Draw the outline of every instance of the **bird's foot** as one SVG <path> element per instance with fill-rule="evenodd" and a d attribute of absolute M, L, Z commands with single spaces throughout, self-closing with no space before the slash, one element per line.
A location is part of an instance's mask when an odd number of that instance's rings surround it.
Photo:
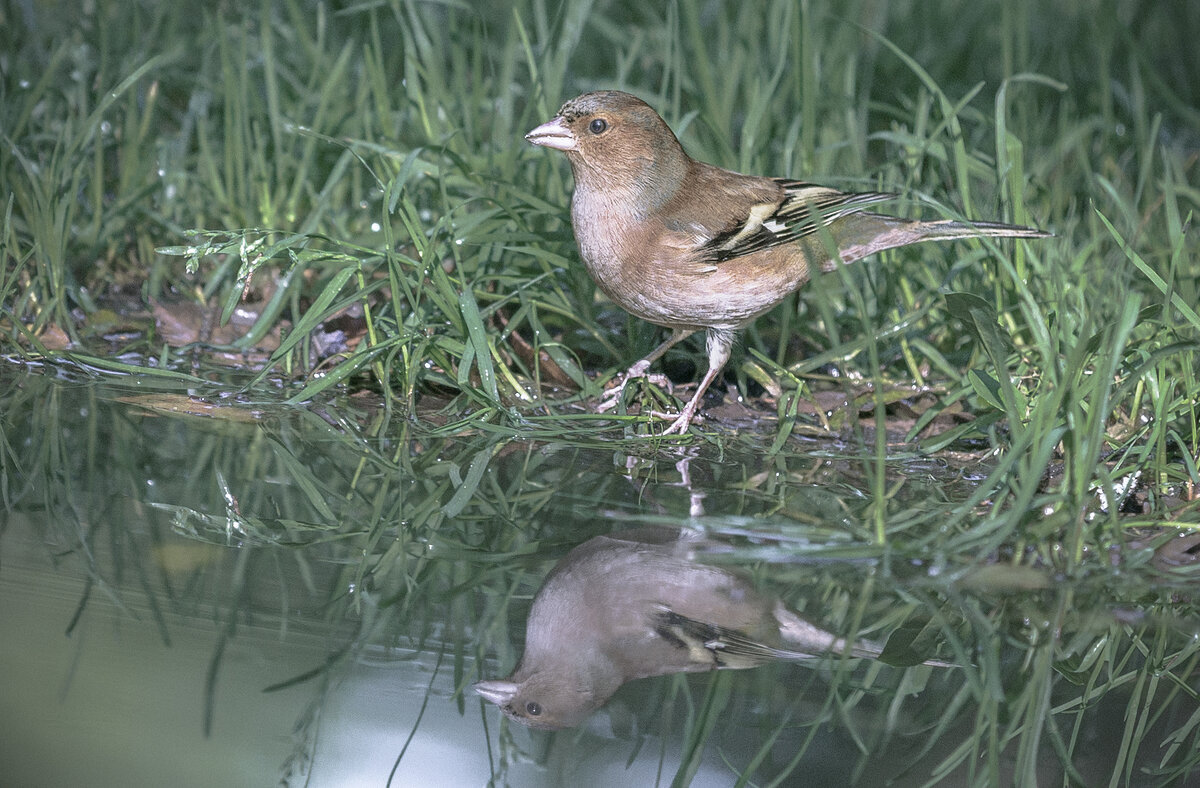
<path fill-rule="evenodd" d="M 627 371 L 616 378 L 616 385 L 606 390 L 596 408 L 597 413 L 603 413 L 615 408 L 621 399 L 626 385 L 631 381 L 638 378 L 644 378 L 650 382 L 671 392 L 672 385 L 669 379 L 663 374 L 647 374 L 650 362 L 644 359 L 631 366 Z"/>
<path fill-rule="evenodd" d="M 690 424 L 694 417 L 690 416 L 685 417 L 683 413 L 676 414 L 657 411 L 651 411 L 650 415 L 655 418 L 664 420 L 673 419 L 672 423 L 660 434 L 665 435 L 670 435 L 675 434 L 682 435 L 686 433 Z"/>
<path fill-rule="evenodd" d="M 686 434 L 691 423 L 696 416 L 703 391 L 698 391 L 693 397 L 675 417 L 672 422 L 662 434 L 667 435 L 676 434 L 681 435 Z M 653 412 L 653 416 L 666 419 L 672 418 L 673 414 L 669 414 Z"/>

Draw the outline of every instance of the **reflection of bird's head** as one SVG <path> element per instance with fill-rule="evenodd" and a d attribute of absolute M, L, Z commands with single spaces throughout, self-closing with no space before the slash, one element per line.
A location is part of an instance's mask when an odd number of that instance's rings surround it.
<path fill-rule="evenodd" d="M 514 681 L 521 672 L 517 672 L 510 679 L 481 681 L 473 685 L 476 692 L 488 701 L 497 705 L 505 716 L 514 721 L 533 728 L 552 730 L 576 726 L 593 713 L 608 697 L 597 699 L 592 687 L 572 686 L 560 675 L 550 675 L 544 672 L 533 673 L 521 681 Z"/>

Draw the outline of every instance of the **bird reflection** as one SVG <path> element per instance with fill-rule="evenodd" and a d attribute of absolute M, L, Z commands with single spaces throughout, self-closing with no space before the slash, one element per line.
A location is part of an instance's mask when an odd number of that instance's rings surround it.
<path fill-rule="evenodd" d="M 850 643 L 800 618 L 775 597 L 760 592 L 744 578 L 724 568 L 697 562 L 690 557 L 706 541 L 673 528 L 645 528 L 594 538 L 574 549 L 556 565 L 533 600 L 527 624 L 525 653 L 508 679 L 479 681 L 473 688 L 511 719 L 534 728 L 555 729 L 577 726 L 605 703 L 626 681 L 671 673 L 750 668 L 775 660 L 802 660 L 829 653 L 877 658 L 882 648 L 867 642 Z"/>

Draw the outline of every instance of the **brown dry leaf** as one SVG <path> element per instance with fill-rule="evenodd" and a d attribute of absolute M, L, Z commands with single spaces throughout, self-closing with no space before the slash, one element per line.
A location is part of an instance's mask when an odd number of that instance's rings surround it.
<path fill-rule="evenodd" d="M 235 310 L 226 325 L 218 325 L 220 313 L 216 308 L 208 308 L 190 301 L 184 301 L 168 304 L 157 301 L 151 301 L 158 334 L 173 348 L 195 343 L 202 343 L 216 345 L 230 345 L 243 337 L 258 319 L 260 304 L 246 305 Z M 277 348 L 280 342 L 280 331 L 277 325 L 257 343 L 256 350 L 269 353 Z"/>
<path fill-rule="evenodd" d="M 1157 548 L 1152 561 L 1155 566 L 1161 569 L 1195 566 L 1200 564 L 1200 532 L 1182 533 Z"/>
<path fill-rule="evenodd" d="M 246 335 L 259 317 L 258 303 L 236 309 L 226 325 L 217 325 L 220 314 L 218 310 L 187 301 L 168 304 L 152 300 L 153 313 L 158 334 L 172 347 L 181 347 L 196 343 L 212 345 L 231 345 Z M 264 363 L 281 342 L 282 329 L 288 324 L 281 320 L 251 349 L 241 352 L 213 350 L 207 356 L 216 363 L 230 366 L 255 367 Z"/>
<path fill-rule="evenodd" d="M 61 328 L 56 324 L 50 324 L 45 326 L 36 334 L 37 339 L 46 350 L 62 350 L 66 349 L 72 344 L 69 335 Z M 18 340 L 22 345 L 27 344 L 26 335 L 21 335 Z M 27 325 L 26 328 L 32 328 Z"/>

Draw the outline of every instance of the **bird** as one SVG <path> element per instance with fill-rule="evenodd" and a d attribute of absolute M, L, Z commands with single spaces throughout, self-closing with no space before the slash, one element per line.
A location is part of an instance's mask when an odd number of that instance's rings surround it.
<path fill-rule="evenodd" d="M 1035 239 L 1049 236 L 1041 229 L 994 222 L 920 221 L 864 211 L 865 206 L 897 197 L 885 192 L 846 192 L 802 180 L 741 174 L 690 158 L 664 119 L 647 103 L 624 91 L 607 90 L 585 93 L 564 103 L 554 118 L 526 133 L 528 143 L 564 152 L 573 173 L 572 226 L 583 263 L 600 290 L 631 315 L 671 330 L 669 337 L 620 376 L 599 409 L 613 406 L 630 380 L 645 376 L 651 364 L 693 333 L 706 330 L 707 369 L 694 394 L 663 434 L 684 434 L 688 429 L 706 392 L 730 358 L 737 332 L 807 283 L 815 271 L 825 272 L 880 251 L 922 242 L 986 236 Z"/>
<path fill-rule="evenodd" d="M 714 543 L 688 530 L 663 526 L 636 528 L 591 538 L 568 553 L 549 574 L 534 598 L 526 624 L 525 651 L 508 678 L 478 681 L 472 688 L 511 720 L 536 729 L 553 730 L 580 725 L 627 681 L 672 673 L 751 668 L 770 662 L 811 660 L 825 654 L 877 659 L 883 648 L 868 641 L 849 642 L 810 623 L 785 606 L 778 597 L 759 591 L 748 579 L 728 569 L 696 561 L 693 555 Z M 929 660 L 923 664 L 950 668 L 950 663 Z"/>

